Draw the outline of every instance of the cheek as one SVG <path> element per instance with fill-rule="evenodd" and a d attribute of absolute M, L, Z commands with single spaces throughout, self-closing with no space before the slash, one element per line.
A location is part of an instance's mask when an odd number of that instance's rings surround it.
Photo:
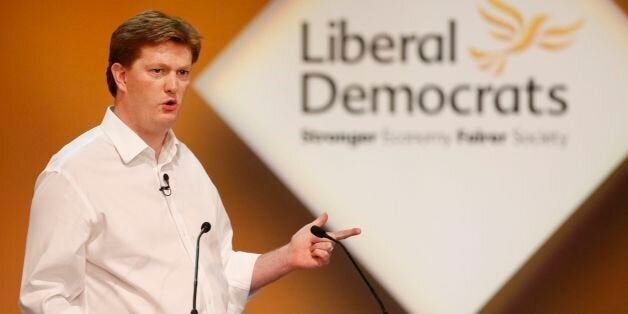
<path fill-rule="evenodd" d="M 146 99 L 154 98 L 158 97 L 159 93 L 162 89 L 162 86 L 158 80 L 138 80 L 134 82 L 134 84 L 136 97 L 140 97 Z"/>
<path fill-rule="evenodd" d="M 187 89 L 189 85 L 190 81 L 184 81 L 180 83 L 179 87 L 181 91 L 181 92 L 185 92 Z"/>
<path fill-rule="evenodd" d="M 135 77 L 129 77 L 126 82 L 128 93 L 134 97 L 140 96 L 145 89 L 146 88 L 146 84 L 141 78 Z"/>

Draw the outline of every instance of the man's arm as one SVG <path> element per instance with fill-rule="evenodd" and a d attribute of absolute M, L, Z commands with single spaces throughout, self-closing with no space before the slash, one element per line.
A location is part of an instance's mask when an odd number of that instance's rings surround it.
<path fill-rule="evenodd" d="M 31 208 L 30 217 L 20 295 L 20 308 L 23 313 L 40 313 L 44 312 L 67 313 L 82 313 L 82 293 L 84 288 L 85 266 L 85 249 L 84 244 L 88 239 L 90 230 L 85 200 L 81 196 L 76 186 L 70 178 L 58 171 L 49 171 L 42 174 L 38 180 Z"/>
<path fill-rule="evenodd" d="M 254 266 L 251 284 L 250 291 L 254 291 L 284 276 L 290 272 L 297 269 L 309 269 L 321 267 L 327 265 L 330 260 L 333 247 L 333 242 L 327 239 L 319 238 L 311 234 L 310 229 L 313 224 L 321 227 L 327 222 L 328 216 L 326 212 L 311 223 L 304 226 L 292 236 L 291 241 L 287 244 L 277 249 L 259 256 Z M 353 228 L 329 233 L 334 238 L 340 240 L 360 234 L 361 230 L 358 228 Z"/>

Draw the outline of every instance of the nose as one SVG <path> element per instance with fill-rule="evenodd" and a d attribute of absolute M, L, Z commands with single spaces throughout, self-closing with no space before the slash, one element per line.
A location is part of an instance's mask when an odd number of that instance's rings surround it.
<path fill-rule="evenodd" d="M 170 94 L 174 94 L 178 91 L 179 87 L 179 83 L 178 78 L 177 78 L 175 73 L 173 73 L 168 75 L 165 79 L 164 88 L 166 93 Z"/>

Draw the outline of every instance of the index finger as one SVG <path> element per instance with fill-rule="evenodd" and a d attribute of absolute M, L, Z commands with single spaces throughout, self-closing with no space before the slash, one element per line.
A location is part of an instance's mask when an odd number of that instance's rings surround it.
<path fill-rule="evenodd" d="M 360 228 L 349 228 L 351 229 L 347 229 L 333 232 L 328 233 L 335 239 L 338 240 L 342 240 L 353 236 L 358 235 L 362 232 Z"/>

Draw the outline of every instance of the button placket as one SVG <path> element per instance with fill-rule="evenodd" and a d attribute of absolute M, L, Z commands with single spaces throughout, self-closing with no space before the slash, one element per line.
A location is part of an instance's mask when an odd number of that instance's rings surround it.
<path fill-rule="evenodd" d="M 193 266 L 195 263 L 195 243 L 192 242 L 185 224 L 184 220 L 176 206 L 174 193 L 174 187 L 171 186 L 171 195 L 169 196 L 162 195 L 165 203 L 170 215 L 174 222 L 177 229 L 177 232 L 189 258 Z M 207 276 L 201 264 L 199 262 L 199 279 L 198 290 L 201 291 L 205 301 L 203 306 L 208 310 L 213 301 L 211 296 L 205 287 L 207 282 Z M 162 182 L 163 174 L 168 172 L 163 170 L 166 165 L 163 165 L 156 167 L 156 169 L 160 184 L 166 183 Z M 197 308 L 201 314 L 202 306 Z M 193 278 L 190 278 L 190 286 L 192 283 Z"/>

